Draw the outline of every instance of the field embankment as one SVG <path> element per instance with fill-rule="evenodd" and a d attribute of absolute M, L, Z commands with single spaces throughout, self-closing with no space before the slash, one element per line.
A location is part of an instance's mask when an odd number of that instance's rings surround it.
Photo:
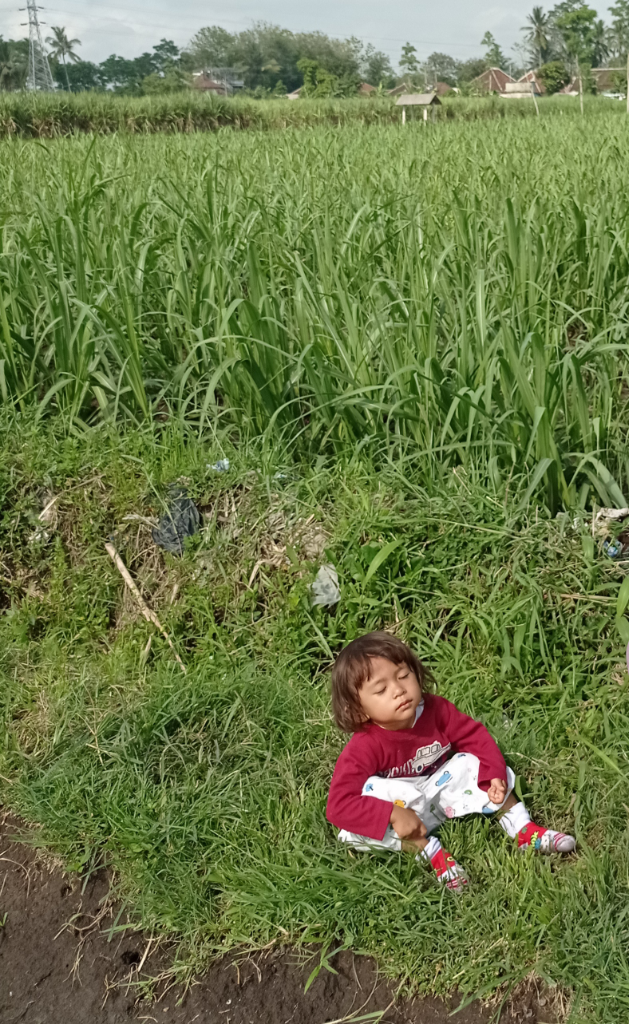
<path fill-rule="evenodd" d="M 323 971 L 329 943 L 376 956 L 387 972 L 425 993 L 502 993 L 534 976 L 550 985 L 556 1001 L 575 990 L 575 1021 L 620 1023 L 629 1008 L 626 789 L 629 744 L 628 681 L 615 621 L 616 597 L 623 570 L 594 547 L 587 517 L 519 513 L 518 500 L 460 470 L 437 489 L 426 490 L 402 463 L 380 471 L 353 456 L 294 471 L 275 449 L 228 450 L 232 468 L 223 474 L 210 467 L 225 450 L 184 438 L 175 430 L 65 436 L 61 424 L 30 426 L 6 422 L 0 448 L 2 578 L 5 612 L 0 619 L 1 696 L 0 795 L 5 802 L 42 827 L 41 841 L 52 845 L 75 870 L 89 871 L 104 858 L 116 872 L 119 892 L 139 924 L 182 943 L 177 971 L 241 944 L 321 943 Z M 440 692 L 486 723 L 499 741 L 536 816 L 578 834 L 579 856 L 558 861 L 520 855 L 497 825 L 474 817 L 446 827 L 444 841 L 467 868 L 474 883 L 464 900 L 453 900 L 412 857 L 354 855 L 338 843 L 324 816 L 327 784 L 343 740 L 330 719 L 328 669 L 332 655 L 355 633 L 384 625 L 410 641 L 434 670 Z M 163 555 L 151 540 L 151 518 L 161 514 L 172 482 L 183 481 L 205 517 L 182 560 Z M 149 604 L 158 612 L 188 670 L 185 677 L 162 637 L 143 619 L 103 546 L 111 535 Z M 334 614 L 310 606 L 308 587 L 326 560 L 338 567 L 342 598 Z M 55 498 L 43 529 L 36 515 Z"/>

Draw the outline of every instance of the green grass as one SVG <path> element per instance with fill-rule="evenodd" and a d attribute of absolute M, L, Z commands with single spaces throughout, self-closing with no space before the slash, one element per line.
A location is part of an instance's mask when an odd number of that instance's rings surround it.
<path fill-rule="evenodd" d="M 114 136 L 0 143 L 0 588 L 1 727 L 0 786 L 3 800 L 43 828 L 40 837 L 79 870 L 106 858 L 116 871 L 121 895 L 143 926 L 178 938 L 180 971 L 238 943 L 340 943 L 376 956 L 390 974 L 425 992 L 487 993 L 533 974 L 574 993 L 574 1021 L 620 1023 L 629 1010 L 627 777 L 628 689 L 621 637 L 628 633 L 623 567 L 605 558 L 590 538 L 589 521 L 594 504 L 626 504 L 629 491 L 627 327 L 629 140 L 619 106 L 592 101 L 582 120 L 575 105 L 543 105 L 540 119 L 498 100 L 456 105 L 460 120 L 424 126 L 381 123 L 382 105 L 290 105 L 301 128 L 132 138 L 139 121 Z M 441 692 L 487 724 L 503 747 L 536 817 L 578 833 L 579 856 L 558 863 L 519 856 L 494 824 L 473 819 L 444 831 L 475 882 L 467 898 L 452 902 L 410 858 L 354 856 L 338 846 L 323 816 L 327 784 L 342 741 L 330 721 L 327 671 L 334 653 L 357 633 L 383 625 L 398 630 L 432 666 Z M 162 511 L 168 484 L 182 478 L 205 513 L 205 528 L 179 562 L 155 550 L 146 518 Z M 188 670 L 184 678 L 165 642 L 137 615 L 103 546 L 112 533 L 129 568 L 170 632 Z M 309 608 L 308 586 L 326 557 L 338 567 L 344 597 L 334 614 Z M 80 96 L 67 102 L 68 125 L 78 110 L 172 116 L 179 99 L 145 107 Z M 287 107 L 250 104 L 264 129 Z M 46 541 L 36 515 L 56 495 Z M 207 467 L 224 455 L 233 463 L 225 476 Z M 212 118 L 223 107 L 196 100 Z"/>
<path fill-rule="evenodd" d="M 149 138 L 80 138 L 26 146 L 16 141 L 3 143 L 0 180 L 0 391 L 5 401 L 46 414 L 56 410 L 74 427 L 100 422 L 139 422 L 166 415 L 199 432 L 224 426 L 244 440 L 265 433 L 302 451 L 339 451 L 355 443 L 411 454 L 421 472 L 434 478 L 452 465 L 484 464 L 498 483 L 515 472 L 527 474 L 532 492 L 543 487 L 549 507 L 625 503 L 629 471 L 624 423 L 627 401 L 627 320 L 629 143 L 625 119 L 602 108 L 598 116 L 565 115 L 465 124 L 354 127 Z"/>
<path fill-rule="evenodd" d="M 311 127 L 328 124 L 342 126 L 353 123 L 369 124 L 390 123 L 401 118 L 391 99 L 359 100 L 258 101 L 244 98 L 228 98 L 187 91 L 159 97 L 120 97 L 104 93 L 0 94 L 0 137 L 47 138 L 85 133 L 114 134 L 188 133 L 214 131 L 221 128 L 266 130 L 293 127 Z M 464 104 L 461 110 L 472 111 L 475 106 Z"/>
<path fill-rule="evenodd" d="M 0 137 L 49 138 L 86 132 L 135 134 L 215 131 L 222 127 L 265 130 L 328 125 L 345 126 L 357 123 L 367 125 L 398 123 L 401 115 L 392 98 L 385 96 L 371 99 L 317 100 L 283 100 L 259 101 L 241 97 L 225 98 L 187 91 L 171 95 L 136 98 L 100 93 L 69 94 L 60 92 L 54 94 L 0 93 Z M 481 98 L 447 98 L 432 116 L 437 120 L 457 120 L 470 121 L 537 116 L 533 103 L 526 101 L 503 101 L 499 96 Z M 539 102 L 540 116 L 552 115 L 559 111 L 570 115 L 577 108 L 573 98 L 554 98 Z M 602 98 L 587 98 L 588 113 L 597 114 L 603 110 L 621 114 L 621 105 Z"/>
<path fill-rule="evenodd" d="M 387 972 L 423 992 L 490 993 L 532 974 L 574 992 L 573 1021 L 621 1023 L 629 1010 L 628 942 L 629 836 L 627 821 L 629 686 L 614 615 L 623 570 L 592 546 L 586 516 L 552 518 L 539 508 L 521 512 L 522 486 L 494 484 L 460 467 L 435 486 L 413 474 L 405 462 L 370 464 L 362 452 L 291 468 L 291 455 L 267 443 L 220 447 L 184 437 L 176 424 L 158 432 L 108 430 L 70 437 L 58 419 L 45 428 L 26 417 L 4 420 L 0 461 L 2 570 L 6 612 L 0 620 L 2 669 L 0 783 L 3 801 L 44 827 L 37 840 L 51 845 L 76 869 L 107 859 L 117 872 L 118 890 L 143 926 L 180 939 L 179 970 L 238 944 L 337 942 L 376 956 Z M 452 900 L 410 856 L 358 856 L 339 846 L 324 817 L 327 784 L 343 741 L 330 720 L 327 670 L 332 654 L 359 632 L 385 625 L 396 629 L 433 668 L 440 692 L 486 723 L 502 746 L 536 818 L 577 833 L 578 856 L 557 861 L 519 855 L 497 825 L 475 818 L 443 829 L 449 846 L 468 868 L 474 884 L 464 899 Z M 205 512 L 205 528 L 178 562 L 156 555 L 147 526 L 126 516 L 159 514 L 168 483 L 182 477 Z M 189 671 L 183 676 L 166 645 L 123 598 L 121 582 L 102 545 L 112 532 L 129 567 L 172 634 Z M 307 587 L 324 557 L 338 566 L 343 596 L 335 615 L 309 606 Z M 31 540 L 37 513 L 51 493 L 59 496 L 49 544 Z M 311 515 L 327 535 L 325 552 L 308 561 L 302 527 Z M 228 474 L 218 475 L 206 466 L 227 453 L 233 464 Z M 400 543 L 380 565 L 373 560 L 392 538 Z M 264 562 L 250 588 L 247 583 L 258 561 Z"/>

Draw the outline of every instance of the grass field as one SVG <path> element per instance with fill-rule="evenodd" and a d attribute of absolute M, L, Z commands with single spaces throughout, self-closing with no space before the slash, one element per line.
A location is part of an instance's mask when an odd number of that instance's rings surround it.
<path fill-rule="evenodd" d="M 621 570 L 594 552 L 586 522 L 517 513 L 517 501 L 483 487 L 461 470 L 431 493 L 394 465 L 379 471 L 351 457 L 296 472 L 257 449 L 231 453 L 234 465 L 226 476 L 205 468 L 221 451 L 168 434 L 70 438 L 14 426 L 2 434 L 3 575 L 11 607 L 1 619 L 3 745 L 0 770 L 3 799 L 44 828 L 43 836 L 75 868 L 86 868 L 104 855 L 119 871 L 120 889 L 147 927 L 183 937 L 182 965 L 242 942 L 334 942 L 377 955 L 389 971 L 425 991 L 485 992 L 536 975 L 578 993 L 574 1020 L 621 1022 L 629 1006 L 627 887 L 629 851 L 626 817 L 628 685 L 614 620 Z M 323 816 L 327 782 L 342 741 L 330 720 L 327 673 L 331 654 L 358 631 L 384 625 L 399 630 L 434 668 L 440 691 L 486 723 L 502 745 L 535 814 L 559 827 L 577 828 L 579 858 L 561 862 L 519 856 L 499 828 L 474 818 L 446 831 L 449 845 L 470 871 L 475 886 L 467 899 L 451 900 L 411 858 L 354 856 L 339 847 Z M 124 517 L 159 513 L 166 484 L 183 476 L 206 515 L 205 530 L 182 561 L 161 560 L 142 521 Z M 118 549 L 170 630 L 189 671 L 184 677 L 163 641 L 139 618 L 103 548 L 103 540 L 116 531 Z M 325 556 L 337 564 L 344 596 L 335 615 L 310 608 L 306 588 Z M 49 491 L 60 495 L 50 544 L 32 542 L 35 515 Z M 313 547 L 324 530 L 326 554 L 312 559 Z M 379 565 L 375 559 L 390 541 L 396 545 Z M 275 483 L 278 468 L 293 478 Z"/>
<path fill-rule="evenodd" d="M 375 955 L 392 975 L 422 991 L 491 994 L 536 975 L 572 1002 L 572 1020 L 621 1024 L 629 1010 L 628 688 L 623 649 L 626 565 L 608 560 L 590 538 L 592 503 L 621 504 L 629 491 L 626 431 L 629 144 L 623 119 L 602 113 L 596 118 L 561 117 L 418 127 L 379 126 L 165 137 L 4 142 L 0 164 L 0 382 L 4 406 L 0 423 L 1 698 L 0 793 L 4 802 L 44 828 L 39 837 L 79 870 L 106 858 L 116 869 L 120 893 L 145 927 L 180 938 L 180 969 L 240 943 L 320 943 L 323 963 L 331 942 Z M 410 641 L 433 668 L 440 692 L 486 723 L 499 740 L 533 811 L 548 824 L 577 831 L 580 855 L 560 863 L 518 855 L 497 826 L 473 819 L 444 832 L 475 883 L 463 900 L 452 900 L 407 856 L 364 857 L 339 848 L 323 814 L 329 775 L 343 741 L 330 721 L 327 670 L 335 651 L 359 632 L 384 625 Z M 180 561 L 159 554 L 148 521 L 163 510 L 169 484 L 182 479 L 204 513 L 204 527 Z M 169 631 L 188 671 L 184 677 L 165 642 L 138 615 L 103 547 L 110 536 Z M 309 607 L 308 586 L 325 559 L 338 567 L 343 597 L 334 614 Z M 45 535 L 36 515 L 56 496 Z M 227 455 L 232 469 L 217 475 L 210 464 Z"/>
<path fill-rule="evenodd" d="M 0 137 L 49 138 L 88 132 L 137 134 L 215 131 L 222 127 L 265 130 L 306 127 L 389 124 L 400 122 L 400 111 L 389 96 L 351 100 L 258 100 L 200 95 L 189 91 L 161 97 L 121 97 L 103 93 L 67 94 L 0 93 Z M 518 119 L 536 116 L 534 103 L 527 101 L 503 101 L 499 96 L 481 98 L 448 98 L 431 115 L 436 121 L 457 120 Z M 540 116 L 570 115 L 577 109 L 574 98 L 553 97 L 539 101 Z M 587 97 L 586 104 L 588 115 L 597 116 L 603 111 L 617 115 L 623 113 L 620 104 L 605 98 Z"/>
<path fill-rule="evenodd" d="M 614 115 L 583 119 L 576 117 L 461 125 L 356 128 L 148 139 L 84 138 L 29 146 L 4 144 L 0 196 L 3 259 L 0 268 L 0 391 L 21 407 L 60 412 L 69 423 L 146 421 L 159 412 L 201 432 L 221 426 L 245 436 L 288 437 L 301 451 L 332 451 L 357 442 L 405 452 L 424 473 L 439 474 L 443 466 L 484 462 L 496 481 L 525 472 L 533 489 L 544 486 L 548 506 L 624 503 L 628 468 L 624 412 L 627 404 L 626 303 L 629 144 L 624 120 Z"/>

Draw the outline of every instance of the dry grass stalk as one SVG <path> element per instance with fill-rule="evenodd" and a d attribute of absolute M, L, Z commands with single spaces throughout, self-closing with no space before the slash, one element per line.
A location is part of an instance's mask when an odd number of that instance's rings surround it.
<path fill-rule="evenodd" d="M 152 611 L 144 600 L 120 556 L 112 544 L 106 542 L 105 547 L 108 553 L 124 580 L 128 588 L 134 597 L 142 614 L 146 620 L 154 625 L 160 632 L 166 640 L 172 651 L 176 660 L 185 675 L 186 669 L 169 636 L 156 614 Z"/>

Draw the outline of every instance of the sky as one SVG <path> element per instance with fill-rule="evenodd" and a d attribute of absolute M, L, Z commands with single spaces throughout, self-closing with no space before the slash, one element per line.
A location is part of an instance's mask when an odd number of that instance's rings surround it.
<path fill-rule="evenodd" d="M 79 38 L 82 44 L 77 50 L 81 58 L 99 63 L 113 52 L 128 58 L 148 50 L 164 36 L 183 48 L 200 27 L 217 24 L 232 32 L 249 27 L 256 20 L 268 21 L 296 31 L 318 30 L 342 38 L 354 35 L 386 52 L 396 67 L 402 46 L 407 40 L 416 45 L 420 59 L 435 51 L 445 52 L 460 60 L 482 55 L 480 41 L 487 30 L 493 33 L 506 53 L 513 56 L 511 48 L 521 42 L 520 30 L 536 0 L 413 0 L 398 4 L 381 0 L 319 0 L 313 5 L 296 0 L 154 0 L 44 0 L 40 18 L 46 23 L 41 29 L 45 38 L 51 24 L 64 26 L 70 38 Z M 0 34 L 7 38 L 20 38 L 28 34 L 25 12 L 18 11 L 26 0 L 0 0 Z M 606 6 L 598 8 L 600 17 L 607 18 Z"/>

